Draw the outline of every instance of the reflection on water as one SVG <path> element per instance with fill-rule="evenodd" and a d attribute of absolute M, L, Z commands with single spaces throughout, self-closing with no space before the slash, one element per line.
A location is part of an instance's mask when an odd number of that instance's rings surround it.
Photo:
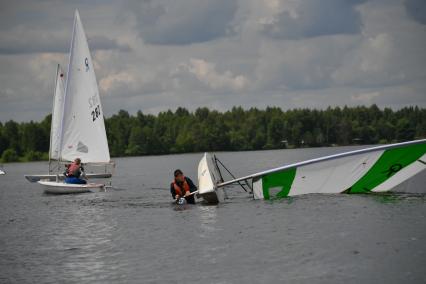
<path fill-rule="evenodd" d="M 199 236 L 202 238 L 207 238 L 211 237 L 211 233 L 216 231 L 219 230 L 215 225 L 217 221 L 217 213 L 218 207 L 216 206 L 200 206 L 199 210 L 200 228 L 201 228 Z"/>
<path fill-rule="evenodd" d="M 398 193 L 388 192 L 386 193 L 370 193 L 373 197 L 373 199 L 381 203 L 392 203 L 396 204 L 402 202 L 426 202 L 426 196 L 425 194 L 413 193 Z"/>
<path fill-rule="evenodd" d="M 280 200 L 266 201 L 253 201 L 239 186 L 227 189 L 229 198 L 225 204 L 207 206 L 200 203 L 177 209 L 173 203 L 168 189 L 173 168 L 181 168 L 191 179 L 196 180 L 196 166 L 202 154 L 117 159 L 117 173 L 113 180 L 115 188 L 96 193 L 61 196 L 42 195 L 42 189 L 24 179 L 24 174 L 35 174 L 45 167 L 45 163 L 7 164 L 8 175 L 0 177 L 0 283 L 201 283 L 294 283 L 391 282 L 420 283 L 426 282 L 423 265 L 426 261 L 426 222 L 426 198 L 423 194 L 315 195 L 298 196 Z M 292 162 L 347 150 L 348 148 L 321 148 L 316 149 L 223 153 L 218 153 L 219 158 L 237 175 L 243 175 Z M 425 174 L 418 176 L 419 183 L 406 183 L 401 189 L 425 193 Z"/>
<path fill-rule="evenodd" d="M 61 264 L 71 278 L 97 279 L 101 279 L 119 267 L 118 263 L 114 261 L 118 259 L 118 252 L 114 250 L 114 244 L 112 239 L 112 235 L 115 225 L 114 220 L 109 220 L 105 222 L 102 208 L 75 207 L 70 213 L 69 211 L 55 234 L 51 235 L 52 239 L 52 243 L 56 249 L 68 250 L 72 253 L 65 254 Z M 112 257 L 105 258 L 104 256 L 107 251 Z"/>

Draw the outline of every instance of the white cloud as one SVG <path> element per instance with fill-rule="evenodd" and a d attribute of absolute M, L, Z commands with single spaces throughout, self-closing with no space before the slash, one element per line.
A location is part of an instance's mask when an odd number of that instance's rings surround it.
<path fill-rule="evenodd" d="M 108 76 L 102 78 L 99 83 L 99 86 L 102 91 L 107 92 L 111 91 L 111 90 L 119 88 L 122 84 L 132 84 L 135 80 L 135 79 L 131 73 L 123 71 L 118 73 L 108 75 Z"/>
<path fill-rule="evenodd" d="M 178 72 L 188 72 L 192 74 L 201 82 L 213 89 L 230 89 L 236 91 L 240 91 L 247 87 L 249 82 L 248 82 L 247 78 L 241 75 L 234 75 L 231 71 L 227 70 L 221 73 L 216 70 L 216 66 L 214 63 L 208 62 L 202 59 L 191 58 L 188 63 L 183 63 L 181 64 Z"/>
<path fill-rule="evenodd" d="M 381 93 L 377 91 L 375 92 L 363 93 L 355 95 L 352 95 L 351 98 L 354 102 L 366 105 L 369 105 L 375 102 L 373 101 L 382 94 Z"/>

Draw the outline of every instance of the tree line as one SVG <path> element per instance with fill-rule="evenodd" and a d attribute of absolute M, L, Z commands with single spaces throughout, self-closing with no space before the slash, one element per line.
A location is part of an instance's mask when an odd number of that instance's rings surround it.
<path fill-rule="evenodd" d="M 105 120 L 110 153 L 114 157 L 210 151 L 234 151 L 343 145 L 388 143 L 411 140 L 426 137 L 426 109 L 417 107 L 408 107 L 398 110 L 388 108 L 380 109 L 375 105 L 368 107 L 330 107 L 324 110 L 308 109 L 295 109 L 284 111 L 277 107 L 268 107 L 263 110 L 252 108 L 246 110 L 241 107 L 234 107 L 229 111 L 221 112 L 203 107 L 191 112 L 181 106 L 175 111 L 168 110 L 157 115 L 144 114 L 139 110 L 134 116 L 123 110 Z M 51 115 L 47 115 L 41 122 L 25 122 L 19 123 L 12 121 L 0 123 L 0 157 L 3 162 L 43 160 L 48 158 Z"/>

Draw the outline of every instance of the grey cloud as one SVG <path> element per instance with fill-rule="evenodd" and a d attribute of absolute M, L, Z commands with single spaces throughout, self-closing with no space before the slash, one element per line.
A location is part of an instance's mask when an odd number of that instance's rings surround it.
<path fill-rule="evenodd" d="M 232 34 L 232 21 L 238 8 L 236 0 L 218 0 L 214 1 L 202 0 L 184 0 L 180 1 L 155 1 L 132 2 L 130 6 L 135 14 L 138 31 L 145 42 L 150 44 L 171 45 L 184 45 L 194 43 L 206 42 L 221 37 Z"/>
<path fill-rule="evenodd" d="M 296 9 L 297 17 L 291 15 L 289 11 L 284 11 L 275 16 L 272 21 L 261 25 L 261 32 L 266 35 L 280 39 L 295 39 L 308 38 L 327 35 L 344 34 L 351 34 L 358 33 L 362 26 L 361 18 L 359 12 L 354 8 L 358 5 L 366 1 L 364 0 L 352 0 L 348 1 L 336 0 L 309 0 L 307 1 L 300 1 Z"/>
<path fill-rule="evenodd" d="M 404 4 L 408 14 L 416 21 L 424 25 L 426 25 L 426 1 L 422 0 L 405 0 Z"/>
<path fill-rule="evenodd" d="M 14 54 L 47 53 L 69 53 L 70 39 L 61 36 L 59 37 L 53 34 L 34 32 L 30 32 L 26 35 L 17 37 L 2 36 L 0 33 L 0 54 Z M 127 45 L 123 45 L 118 43 L 114 40 L 101 36 L 96 36 L 87 39 L 91 50 L 111 50 L 113 49 L 125 52 L 130 51 L 130 47 Z"/>
<path fill-rule="evenodd" d="M 110 50 L 114 49 L 119 50 L 125 52 L 131 51 L 131 50 L 130 46 L 123 44 L 117 43 L 117 41 L 108 38 L 103 36 L 94 36 L 96 37 L 88 38 L 88 42 L 91 49 L 94 50 Z"/>
<path fill-rule="evenodd" d="M 61 53 L 69 51 L 74 11 L 76 8 L 80 8 L 83 24 L 95 22 L 102 25 L 102 21 L 113 22 L 113 15 L 95 13 L 96 4 L 105 3 L 107 1 L 98 1 L 101 3 L 89 3 L 85 1 L 73 2 L 69 1 L 62 3 L 59 1 L 43 0 L 35 1 L 15 0 L 17 1 L 1 1 L 0 6 L 0 54 L 24 54 L 54 52 Z M 130 47 L 115 40 L 113 36 L 102 31 L 102 26 L 95 31 L 93 29 L 93 25 L 88 25 L 92 29 L 86 30 L 91 50 L 112 50 L 129 51 Z M 115 11 L 112 5 L 110 10 Z"/>
<path fill-rule="evenodd" d="M 181 0 L 177 1 L 155 0 L 141 2 L 107 1 L 89 1 L 17 0 L 12 2 L 0 1 L 0 50 L 8 54 L 0 54 L 0 121 L 11 119 L 22 121 L 40 120 L 51 111 L 52 95 L 56 63 L 66 66 L 74 9 L 78 8 L 88 37 L 93 57 L 105 115 L 110 116 L 122 108 L 134 113 L 139 109 L 153 113 L 182 106 L 192 110 L 201 105 L 225 111 L 235 105 L 263 107 L 274 105 L 285 108 L 302 107 L 322 108 L 331 105 L 351 105 L 377 103 L 381 107 L 388 106 L 396 108 L 408 105 L 426 106 L 425 61 L 425 26 L 413 23 L 413 16 L 405 11 L 407 3 L 400 0 L 341 1 L 321 0 L 233 0 Z M 276 24 L 259 32 L 260 17 L 276 17 L 264 23 Z M 299 14 L 282 15 L 279 7 Z M 131 52 L 120 52 L 130 49 L 120 43 L 131 45 Z"/>

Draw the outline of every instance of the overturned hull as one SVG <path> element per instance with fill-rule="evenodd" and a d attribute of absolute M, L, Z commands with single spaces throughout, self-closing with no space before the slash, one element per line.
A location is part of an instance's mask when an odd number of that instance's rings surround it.
<path fill-rule="evenodd" d="M 224 201 L 225 197 L 224 193 L 223 188 L 217 186 L 217 184 L 221 182 L 221 177 L 214 160 L 213 156 L 208 153 L 205 153 L 199 164 L 198 169 L 198 181 L 199 187 L 198 192 L 198 196 L 202 197 L 207 203 L 212 204 L 216 204 Z"/>

